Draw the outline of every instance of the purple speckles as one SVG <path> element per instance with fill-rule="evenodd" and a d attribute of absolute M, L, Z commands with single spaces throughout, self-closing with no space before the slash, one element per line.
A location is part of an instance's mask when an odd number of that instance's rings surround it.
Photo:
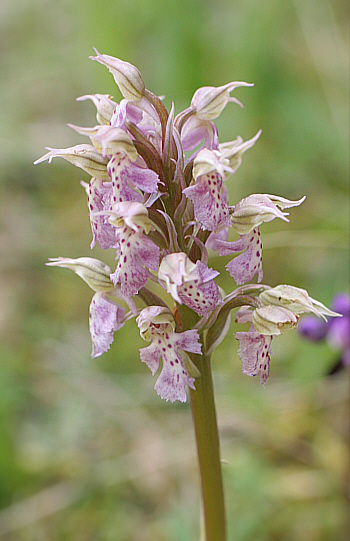
<path fill-rule="evenodd" d="M 183 193 L 193 202 L 195 218 L 201 224 L 203 229 L 214 231 L 220 222 L 231 228 L 231 222 L 228 215 L 228 201 L 226 188 L 223 184 L 222 177 L 217 173 L 214 174 L 205 174 L 200 176 L 196 179 L 195 184 L 184 189 Z"/>
<path fill-rule="evenodd" d="M 186 351 L 199 354 L 201 353 L 201 346 L 198 341 L 199 337 L 197 330 L 190 330 L 179 334 L 174 332 L 171 325 L 167 323 L 151 324 L 151 330 L 152 342 L 150 346 L 140 349 L 141 360 L 146 363 L 154 375 L 158 370 L 160 361 L 162 358 L 162 369 L 155 385 L 156 392 L 163 398 L 172 402 L 178 400 L 185 402 L 187 398 L 186 396 L 185 387 L 188 386 L 195 390 L 194 382 L 194 378 L 190 377 L 183 363 L 181 351 Z M 151 313 L 156 309 L 160 310 L 160 308 L 151 306 L 143 310 L 140 314 L 139 318 L 144 317 L 143 314 Z M 167 346 L 171 345 L 171 348 L 165 346 L 164 340 L 166 340 Z"/>

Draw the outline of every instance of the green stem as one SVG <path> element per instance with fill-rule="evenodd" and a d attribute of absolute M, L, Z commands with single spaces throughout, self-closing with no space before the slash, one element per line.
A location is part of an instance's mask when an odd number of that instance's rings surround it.
<path fill-rule="evenodd" d="M 203 518 L 205 531 L 204 541 L 226 541 L 226 523 L 222 473 L 220 458 L 220 448 L 214 394 L 210 357 L 204 351 L 203 355 L 191 355 L 192 360 L 201 374 L 195 381 L 196 390 L 190 389 L 191 406 L 194 424 L 201 483 Z M 182 304 L 178 308 L 183 330 L 192 328 L 198 318 L 194 312 Z M 204 347 L 202 334 L 201 340 Z"/>
<path fill-rule="evenodd" d="M 195 355 L 195 363 L 201 374 L 195 381 L 196 391 L 190 390 L 192 411 L 194 423 L 201 480 L 202 497 L 205 531 L 205 541 L 226 541 L 226 528 L 225 511 L 219 441 L 211 367 L 209 356 Z"/>

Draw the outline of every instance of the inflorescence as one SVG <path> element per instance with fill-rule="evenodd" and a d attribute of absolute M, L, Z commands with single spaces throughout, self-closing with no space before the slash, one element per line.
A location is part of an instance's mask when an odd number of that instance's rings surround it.
<path fill-rule="evenodd" d="M 254 145 L 260 135 L 260 130 L 251 140 L 243 141 L 241 137 L 220 145 L 215 120 L 229 102 L 241 103 L 229 95 L 236 87 L 252 85 L 241 82 L 232 82 L 220 87 L 203 87 L 196 91 L 188 108 L 174 116 L 174 105 L 169 114 L 160 98 L 146 89 L 140 73 L 134 65 L 97 52 L 94 60 L 108 67 L 124 98 L 118 104 L 108 95 L 85 95 L 77 100 L 92 100 L 96 107 L 98 124 L 90 129 L 69 125 L 78 133 L 89 138 L 92 144 L 83 144 L 64 149 L 52 149 L 36 163 L 61 157 L 86 171 L 92 177 L 89 184 L 81 182 L 87 194 L 92 233 L 91 249 L 98 243 L 101 249 L 115 250 L 117 263 L 115 269 L 94 258 L 51 258 L 48 265 L 70 268 L 84 280 L 94 292 L 90 307 L 90 329 L 93 358 L 109 350 L 115 332 L 135 316 L 142 338 L 151 344 L 140 350 L 141 360 L 147 364 L 153 375 L 157 372 L 162 358 L 162 367 L 155 386 L 157 392 L 163 399 L 186 401 L 186 386 L 195 389 L 195 378 L 200 376 L 191 359 L 191 354 L 210 354 L 228 332 L 231 309 L 240 308 L 236 313 L 236 323 L 250 322 L 250 331 L 236 332 L 244 375 L 258 375 L 263 386 L 269 377 L 272 338 L 286 329 L 296 328 L 300 314 L 309 312 L 321 317 L 339 315 L 310 297 L 306 291 L 293 286 L 281 285 L 273 288 L 262 284 L 262 245 L 259 226 L 276 218 L 288 221 L 285 209 L 300 205 L 305 200 L 291 201 L 279 196 L 263 194 L 251 194 L 234 205 L 229 205 L 226 181 L 240 166 L 243 153 Z M 226 268 L 237 287 L 226 296 L 214 281 L 220 273 L 208 266 L 209 251 L 217 251 L 219 256 L 233 255 Z M 191 311 L 192 328 L 186 328 L 184 313 L 184 307 Z M 157 296 L 152 281 L 170 295 Z M 227 240 L 230 232 L 235 232 L 238 240 Z M 257 275 L 258 284 L 248 284 Z M 140 300 L 146 308 L 139 309 Z"/>

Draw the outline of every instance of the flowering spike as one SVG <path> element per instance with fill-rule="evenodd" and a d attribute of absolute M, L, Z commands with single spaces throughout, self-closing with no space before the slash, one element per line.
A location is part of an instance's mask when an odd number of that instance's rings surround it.
<path fill-rule="evenodd" d="M 300 313 L 312 313 L 323 318 L 340 315 L 310 297 L 305 290 L 285 285 L 274 287 L 247 283 L 257 275 L 258 283 L 263 279 L 262 248 L 259 226 L 276 218 L 288 222 L 286 209 L 300 205 L 305 198 L 295 201 L 269 194 L 252 194 L 230 206 L 225 182 L 240 166 L 243 153 L 254 145 L 261 133 L 246 141 L 239 137 L 230 142 L 219 144 L 218 131 L 214 121 L 229 102 L 241 103 L 229 95 L 238 86 L 252 86 L 248 83 L 234 82 L 218 87 L 202 87 L 194 93 L 190 106 L 174 117 L 174 103 L 168 113 L 161 98 L 146 89 L 140 71 L 130 63 L 96 52 L 95 60 L 108 67 L 124 97 L 117 105 L 109 95 L 98 94 L 82 96 L 79 101 L 90 99 L 96 105 L 98 125 L 88 128 L 70 125 L 77 133 L 89 137 L 92 145 L 79 145 L 64 149 L 52 149 L 35 163 L 62 157 L 92 175 L 90 183 L 81 182 L 87 194 L 92 233 L 91 249 L 98 243 L 101 249 L 115 249 L 117 263 L 114 269 L 93 258 L 58 258 L 50 260 L 48 265 L 71 268 L 95 291 L 90 308 L 90 328 L 93 358 L 110 348 L 114 332 L 138 312 L 134 296 L 148 307 L 140 311 L 137 321 L 142 338 L 151 343 L 140 351 L 141 360 L 147 364 L 154 375 L 162 364 L 155 388 L 158 394 L 167 401 L 186 400 L 186 386 L 195 391 L 194 379 L 199 376 L 208 384 L 209 363 L 200 364 L 202 372 L 198 372 L 197 358 L 189 358 L 188 353 L 201 354 L 201 339 L 204 343 L 204 353 L 207 358 L 228 332 L 232 309 L 238 308 L 234 322 L 251 324 L 249 332 L 236 333 L 243 372 L 251 376 L 258 375 L 263 386 L 269 377 L 269 356 L 272 337 L 287 329 L 296 327 Z M 239 286 L 227 295 L 214 282 L 220 273 L 209 266 L 210 249 L 217 250 L 219 256 L 234 255 L 225 267 Z M 348 343 L 342 338 L 347 321 L 340 320 L 341 325 L 322 322 L 328 339 L 341 344 L 345 363 L 350 357 Z M 166 290 L 173 298 L 165 300 L 146 284 L 150 278 L 155 288 Z M 233 230 L 240 235 L 238 240 L 228 241 L 228 233 Z M 130 309 L 127 315 L 119 300 Z"/>

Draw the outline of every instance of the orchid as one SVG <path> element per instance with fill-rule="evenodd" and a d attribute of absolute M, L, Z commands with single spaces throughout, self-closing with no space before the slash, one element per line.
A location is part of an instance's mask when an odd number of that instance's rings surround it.
<path fill-rule="evenodd" d="M 91 100 L 95 106 L 98 125 L 87 127 L 69 126 L 92 143 L 59 149 L 47 148 L 48 153 L 34 163 L 61 157 L 82 169 L 92 177 L 89 183 L 82 182 L 87 195 L 92 234 L 91 249 L 98 243 L 102 250 L 112 250 L 116 257 L 115 269 L 94 258 L 52 258 L 47 265 L 70 268 L 95 291 L 90 307 L 90 333 L 93 346 L 92 357 L 99 356 L 110 348 L 115 334 L 128 320 L 135 318 L 142 338 L 151 343 L 140 350 L 140 358 L 154 374 L 160 370 L 154 389 L 163 400 L 186 402 L 189 392 L 195 421 L 199 457 L 204 456 L 213 448 L 213 455 L 201 465 L 206 541 L 225 541 L 225 532 L 221 472 L 210 360 L 211 353 L 228 333 L 232 311 L 238 309 L 235 320 L 238 325 L 249 323 L 250 329 L 236 332 L 243 374 L 258 377 L 264 386 L 269 378 L 272 338 L 297 326 L 300 313 L 312 313 L 323 318 L 341 316 L 310 297 L 306 291 L 294 286 L 282 285 L 272 288 L 261 283 L 263 278 L 262 242 L 259 228 L 276 218 L 289 222 L 287 210 L 303 203 L 305 196 L 293 201 L 278 195 L 252 194 L 233 204 L 229 202 L 227 186 L 238 169 L 247 150 L 253 148 L 262 131 L 245 141 L 239 136 L 227 143 L 219 143 L 218 131 L 214 121 L 229 103 L 242 104 L 230 94 L 238 87 L 251 87 L 250 83 L 234 82 L 218 87 L 202 87 L 195 92 L 189 107 L 175 116 L 174 105 L 169 113 L 160 97 L 147 90 L 139 70 L 130 63 L 96 51 L 95 60 L 110 70 L 123 98 L 118 104 L 108 94 L 83 95 L 78 101 Z M 219 272 L 210 267 L 209 259 L 213 249 L 220 257 L 230 255 L 234 258 L 225 265 L 231 279 L 232 291 L 225 293 L 217 284 Z M 216 484 L 215 499 L 211 497 L 213 478 Z M 256 276 L 259 284 L 248 284 Z"/>
<path fill-rule="evenodd" d="M 194 382 L 194 378 L 190 377 L 185 366 L 184 351 L 201 354 L 201 345 L 198 341 L 200 336 L 196 330 L 189 330 L 179 334 L 174 332 L 175 325 L 173 317 L 169 309 L 163 307 L 153 306 L 149 306 L 141 311 L 137 319 L 138 324 L 142 338 L 148 341 L 152 341 L 151 345 L 140 350 L 141 360 L 147 364 L 153 375 L 157 372 L 159 365 L 160 358 L 163 358 L 163 367 L 155 386 L 157 393 L 163 398 L 172 402 L 179 400 L 185 403 L 186 399 L 185 389 L 186 385 L 195 390 Z"/>

